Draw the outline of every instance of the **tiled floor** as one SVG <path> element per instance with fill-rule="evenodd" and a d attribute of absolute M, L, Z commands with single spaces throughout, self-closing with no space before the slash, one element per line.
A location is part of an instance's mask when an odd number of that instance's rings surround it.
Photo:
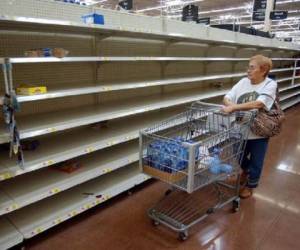
<path fill-rule="evenodd" d="M 263 250 L 300 250 L 300 105 L 287 111 L 287 120 L 282 134 L 278 137 L 271 140 L 266 160 L 261 184 L 252 198 L 242 201 L 241 210 L 237 213 L 231 213 L 229 206 L 219 211 L 195 226 L 190 231 L 190 236 L 186 242 L 178 242 L 176 234 L 162 226 L 154 227 L 146 214 L 146 210 L 158 201 L 167 187 L 164 183 L 152 181 L 136 189 L 131 196 L 124 194 L 103 205 L 77 217 L 26 243 L 27 249 L 37 250 L 78 249 L 87 249 L 134 250 L 185 249 L 191 250 L 208 249 L 250 250 L 254 249 Z"/>

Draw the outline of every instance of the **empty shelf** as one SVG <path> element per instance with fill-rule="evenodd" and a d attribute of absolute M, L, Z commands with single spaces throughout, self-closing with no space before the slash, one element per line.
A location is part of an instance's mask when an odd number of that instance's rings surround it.
<path fill-rule="evenodd" d="M 216 90 L 214 91 L 204 91 L 201 93 L 195 93 L 195 91 L 191 91 L 180 93 L 172 94 L 162 97 L 156 95 L 119 102 L 103 104 L 104 105 L 82 107 L 80 110 L 78 108 L 56 112 L 47 113 L 17 118 L 21 139 L 32 137 L 55 132 L 94 123 L 123 117 L 160 109 L 186 104 L 194 101 L 225 95 L 228 90 Z"/>
<path fill-rule="evenodd" d="M 115 62 L 120 62 L 125 61 L 123 62 L 154 61 L 198 61 L 202 62 L 209 61 L 248 61 L 250 58 L 242 58 L 208 57 L 135 57 L 137 56 L 131 57 L 118 57 L 106 56 L 104 57 L 67 57 L 63 58 L 49 57 L 31 57 L 7 58 L 9 62 L 13 64 L 28 63 L 41 63 L 64 62 L 108 62 L 106 61 Z M 4 63 L 3 57 L 0 62 Z"/>
<path fill-rule="evenodd" d="M 293 85 L 291 84 L 285 87 L 281 87 L 279 90 L 279 92 L 282 92 L 290 90 L 296 88 L 300 87 L 300 84 L 295 84 Z"/>
<path fill-rule="evenodd" d="M 187 77 L 177 78 L 173 78 L 161 80 L 153 80 L 137 82 L 127 82 L 116 84 L 109 84 L 97 86 L 81 87 L 65 89 L 50 90 L 45 94 L 34 95 L 28 96 L 23 96 L 19 95 L 17 98 L 19 102 L 25 102 L 42 100 L 49 99 L 64 97 L 77 95 L 81 95 L 97 93 L 113 91 L 120 90 L 124 90 L 140 88 L 166 85 L 186 83 L 193 83 L 202 81 L 211 80 L 231 78 L 246 76 L 246 73 L 235 73 L 231 74 L 220 74 L 207 76 Z"/>
<path fill-rule="evenodd" d="M 299 90 L 294 93 L 283 95 L 280 96 L 280 101 L 284 101 L 291 98 L 296 96 L 299 95 L 300 95 L 300 91 Z"/>
<path fill-rule="evenodd" d="M 3 153 L 0 157 L 0 180 L 4 180 L 19 175 L 52 165 L 72 158 L 91 153 L 98 150 L 131 140 L 137 139 L 139 135 L 139 131 L 179 112 L 175 110 L 145 114 L 141 116 L 131 117 L 125 120 L 118 120 L 110 122 L 107 126 L 107 128 L 102 128 L 94 129 L 90 127 L 84 127 L 65 133 L 62 141 L 60 133 L 39 139 L 40 145 L 35 151 L 24 151 L 25 163 L 25 169 L 21 169 L 16 163 L 15 159 L 9 159 L 8 153 Z"/>
<path fill-rule="evenodd" d="M 284 110 L 289 108 L 299 103 L 300 101 L 300 97 L 296 97 L 296 98 L 286 102 L 285 101 L 282 105 L 281 103 L 281 108 Z"/>
<path fill-rule="evenodd" d="M 21 233 L 17 231 L 17 229 L 5 218 L 0 218 L 0 249 L 7 249 L 19 244 L 22 243 L 23 239 L 23 237 Z"/>
<path fill-rule="evenodd" d="M 140 173 L 137 164 L 121 169 L 100 177 L 92 181 L 83 184 L 49 198 L 36 203 L 13 212 L 7 215 L 10 220 L 23 235 L 26 238 L 30 238 L 76 215 L 125 191 L 149 179 L 146 175 Z"/>
<path fill-rule="evenodd" d="M 10 212 L 56 194 L 60 192 L 110 172 L 134 162 L 138 162 L 138 142 L 132 142 L 124 145 L 120 145 L 109 149 L 100 151 L 81 158 L 75 159 L 82 167 L 72 173 L 67 173 L 60 170 L 55 166 L 47 168 L 0 183 L 0 190 L 3 190 L 10 198 L 0 195 L 0 215 Z"/>

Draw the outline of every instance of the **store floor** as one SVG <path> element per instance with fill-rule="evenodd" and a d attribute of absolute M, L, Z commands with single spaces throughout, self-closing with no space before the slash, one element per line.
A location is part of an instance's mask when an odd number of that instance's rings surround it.
<path fill-rule="evenodd" d="M 167 188 L 166 184 L 156 181 L 151 181 L 141 187 L 134 189 L 132 195 L 123 194 L 106 203 L 56 227 L 49 231 L 25 243 L 25 247 L 30 250 L 89 249 L 125 250 L 130 249 L 134 250 L 185 249 L 191 250 L 208 249 L 233 249 L 246 250 L 250 249 L 277 250 L 300 250 L 300 109 L 300 105 L 288 110 L 286 123 L 282 134 L 278 137 L 271 140 L 266 160 L 261 184 L 252 198 L 242 201 L 240 211 L 236 213 L 230 213 L 230 205 L 214 214 L 195 226 L 190 231 L 190 236 L 186 242 L 177 241 L 177 234 L 161 226 L 154 227 L 146 214 L 146 210 L 158 201 Z"/>

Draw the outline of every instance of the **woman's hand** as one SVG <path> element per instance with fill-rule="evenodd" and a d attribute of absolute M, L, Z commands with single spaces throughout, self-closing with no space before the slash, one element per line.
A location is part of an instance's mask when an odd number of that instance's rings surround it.
<path fill-rule="evenodd" d="M 222 108 L 222 111 L 225 113 L 231 113 L 235 111 L 235 105 L 231 105 L 227 106 L 223 106 Z"/>

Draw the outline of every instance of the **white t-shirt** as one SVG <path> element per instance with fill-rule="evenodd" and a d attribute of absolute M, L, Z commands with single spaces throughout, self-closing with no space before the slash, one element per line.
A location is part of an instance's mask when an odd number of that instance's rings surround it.
<path fill-rule="evenodd" d="M 240 80 L 225 96 L 228 99 L 234 103 L 239 104 L 254 101 L 260 101 L 264 104 L 266 109 L 269 110 L 272 108 L 276 95 L 277 83 L 273 80 L 267 77 L 264 81 L 258 84 L 251 84 L 250 78 L 245 77 Z M 254 134 L 250 131 L 248 139 L 256 139 L 263 138 Z M 261 95 L 266 94 L 268 95 Z"/>

